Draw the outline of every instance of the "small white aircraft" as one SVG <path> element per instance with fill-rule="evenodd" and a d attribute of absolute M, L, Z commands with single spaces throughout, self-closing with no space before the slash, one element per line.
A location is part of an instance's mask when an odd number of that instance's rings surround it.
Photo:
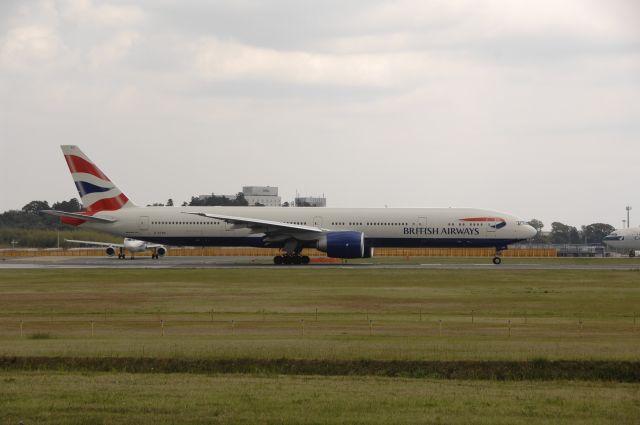
<path fill-rule="evenodd" d="M 619 229 L 606 236 L 603 240 L 604 243 L 612 248 L 628 251 L 629 257 L 636 257 L 636 251 L 640 250 L 640 227 L 636 228 L 631 228 Z"/>
<path fill-rule="evenodd" d="M 73 243 L 97 246 L 106 247 L 105 252 L 110 257 L 116 255 L 116 248 L 118 251 L 118 259 L 125 259 L 125 250 L 131 252 L 131 259 L 134 259 L 134 253 L 150 250 L 152 251 L 152 259 L 158 259 L 166 255 L 167 249 L 162 245 L 148 243 L 137 239 L 125 238 L 123 244 L 118 244 L 102 242 L 89 241 L 71 240 L 65 239 L 66 242 Z"/>

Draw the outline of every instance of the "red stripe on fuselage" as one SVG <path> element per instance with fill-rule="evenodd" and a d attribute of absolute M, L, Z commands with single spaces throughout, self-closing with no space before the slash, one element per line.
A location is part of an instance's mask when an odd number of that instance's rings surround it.
<path fill-rule="evenodd" d="M 505 220 L 501 218 L 497 217 L 476 217 L 474 218 L 468 218 L 460 219 L 460 221 L 477 222 L 498 222 L 496 221 L 504 222 Z"/>
<path fill-rule="evenodd" d="M 70 169 L 71 173 L 87 173 L 104 180 L 110 181 L 106 175 L 104 175 L 98 167 L 82 158 L 74 155 L 65 155 L 65 159 Z"/>

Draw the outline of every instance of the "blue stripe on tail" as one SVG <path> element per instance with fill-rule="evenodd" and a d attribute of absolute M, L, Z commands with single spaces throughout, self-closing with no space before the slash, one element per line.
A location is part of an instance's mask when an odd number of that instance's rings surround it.
<path fill-rule="evenodd" d="M 83 196 L 94 193 L 105 192 L 110 190 L 113 188 L 106 188 L 94 185 L 90 183 L 81 181 L 76 181 L 75 184 L 80 195 Z"/>

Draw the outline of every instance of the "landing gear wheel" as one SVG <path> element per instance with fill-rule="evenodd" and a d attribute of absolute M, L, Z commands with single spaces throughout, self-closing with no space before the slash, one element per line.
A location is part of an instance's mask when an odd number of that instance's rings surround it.
<path fill-rule="evenodd" d="M 629 253 L 629 257 L 632 258 L 634 258 L 636 255 L 635 250 L 631 250 Z"/>
<path fill-rule="evenodd" d="M 283 263 L 283 257 L 281 256 L 275 256 L 273 259 L 275 265 L 282 265 Z"/>
<path fill-rule="evenodd" d="M 310 263 L 310 258 L 307 256 L 302 256 L 301 259 L 301 264 L 305 264 L 305 265 Z"/>
<path fill-rule="evenodd" d="M 496 257 L 493 258 L 493 262 L 496 266 L 497 265 L 501 264 L 501 258 L 496 256 Z"/>

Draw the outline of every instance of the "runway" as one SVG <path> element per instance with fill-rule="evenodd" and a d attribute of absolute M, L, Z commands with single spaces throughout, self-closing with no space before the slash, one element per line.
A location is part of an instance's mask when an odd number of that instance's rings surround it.
<path fill-rule="evenodd" d="M 468 270 L 633 270 L 640 271 L 640 260 L 636 262 L 620 263 L 605 260 L 598 263 L 589 263 L 587 258 L 584 264 L 573 263 L 569 260 L 555 259 L 550 260 L 542 259 L 538 262 L 524 262 L 518 258 L 504 258 L 502 265 L 494 265 L 489 258 L 474 258 L 472 263 L 462 258 L 460 263 L 451 262 L 451 258 L 445 258 L 446 262 L 438 262 L 438 258 L 425 259 L 425 263 L 384 263 L 384 259 L 371 262 L 322 263 L 306 265 L 273 265 L 268 257 L 167 257 L 157 260 L 145 257 L 123 260 L 106 257 L 22 257 L 20 258 L 4 258 L 0 260 L 0 269 L 94 269 L 98 268 L 119 269 L 271 269 L 362 269 L 403 269 L 414 270 L 419 269 Z"/>

